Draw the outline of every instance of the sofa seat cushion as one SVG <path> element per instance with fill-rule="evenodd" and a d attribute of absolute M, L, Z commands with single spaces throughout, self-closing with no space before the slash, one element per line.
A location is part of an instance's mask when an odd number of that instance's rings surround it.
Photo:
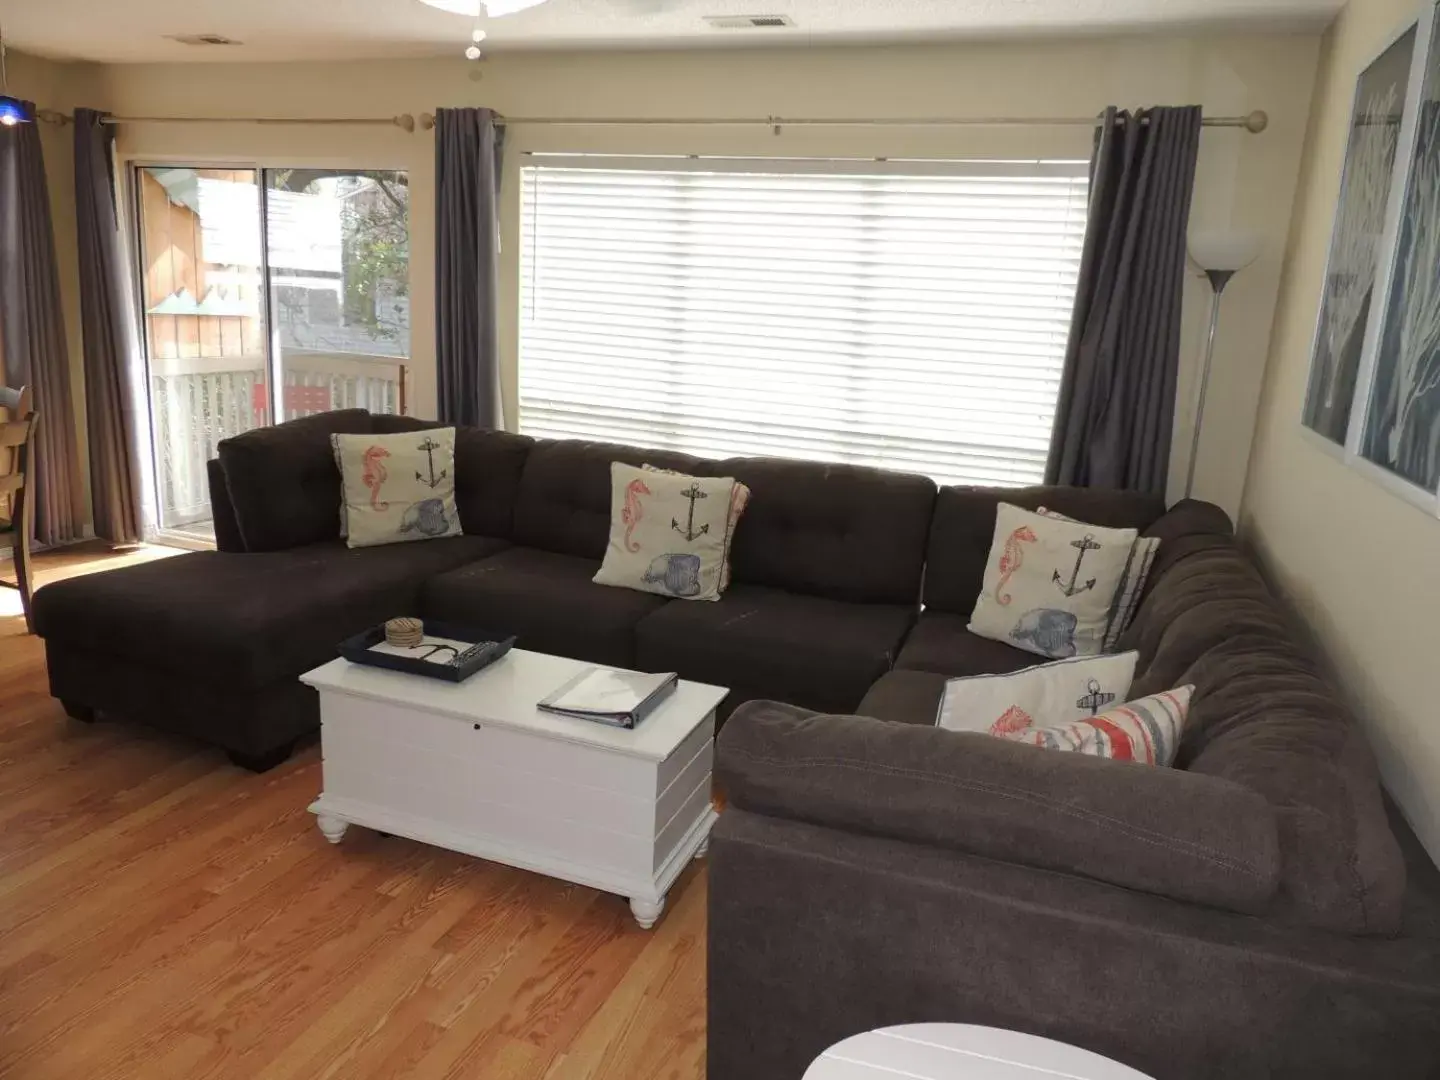
<path fill-rule="evenodd" d="M 927 671 L 897 669 L 885 674 L 870 687 L 856 711 L 860 715 L 893 722 L 935 726 L 949 676 Z"/>
<path fill-rule="evenodd" d="M 249 553 L 196 552 L 116 570 L 73 578 L 47 586 L 36 593 L 35 616 L 41 637 L 93 652 L 127 657 L 144 666 L 224 682 L 238 691 L 266 687 L 334 658 L 339 641 L 387 618 L 417 611 L 420 585 L 429 577 L 502 550 L 505 542 L 483 537 L 458 537 L 424 543 L 349 550 L 340 540 L 277 552 Z"/>
<path fill-rule="evenodd" d="M 440 575 L 424 586 L 421 614 L 517 636 L 519 647 L 599 663 L 625 667 L 635 667 L 635 627 L 641 620 L 672 603 L 664 597 L 593 583 L 600 561 L 518 546 L 482 562 Z"/>
<path fill-rule="evenodd" d="M 922 615 L 906 640 L 895 665 L 899 669 L 933 672 L 951 677 L 1009 673 L 1044 662 L 1043 658 L 1004 643 L 972 634 L 967 628 L 968 616 L 927 610 Z"/>
<path fill-rule="evenodd" d="M 645 619 L 637 629 L 638 659 L 643 670 L 678 672 L 682 677 L 731 688 L 726 710 L 754 698 L 768 698 L 822 710 L 847 711 L 855 709 L 871 684 L 890 669 L 915 612 L 904 606 L 855 604 L 750 585 L 734 584 L 716 604 L 674 604 Z"/>

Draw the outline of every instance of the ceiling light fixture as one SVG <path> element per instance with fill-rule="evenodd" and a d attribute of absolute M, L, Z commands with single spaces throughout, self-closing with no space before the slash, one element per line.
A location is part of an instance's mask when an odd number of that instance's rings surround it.
<path fill-rule="evenodd" d="M 3 29 L 0 29 L 0 125 L 10 127 L 34 121 L 24 102 L 9 95 L 8 80 L 8 72 L 6 68 L 6 50 Z"/>
<path fill-rule="evenodd" d="M 421 0 L 424 4 L 441 10 L 472 17 L 479 17 L 483 15 L 493 18 L 504 17 L 542 4 L 546 0 Z"/>

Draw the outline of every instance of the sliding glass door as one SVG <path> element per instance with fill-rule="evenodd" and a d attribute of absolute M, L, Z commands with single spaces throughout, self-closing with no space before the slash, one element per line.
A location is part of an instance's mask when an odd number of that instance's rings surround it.
<path fill-rule="evenodd" d="M 403 413 L 406 407 L 409 346 L 408 243 L 409 187 L 404 172 L 342 172 L 300 169 L 265 170 L 267 252 L 274 345 L 279 360 L 282 395 L 278 407 L 285 420 L 333 409 L 359 407 L 382 413 Z"/>
<path fill-rule="evenodd" d="M 140 222 L 140 284 L 160 529 L 203 538 L 208 535 L 210 516 L 206 468 L 219 440 L 269 423 L 266 328 L 260 236 L 261 203 L 257 170 L 167 167 L 137 169 L 135 189 Z"/>
<path fill-rule="evenodd" d="M 205 465 L 221 440 L 270 423 L 342 408 L 361 407 L 375 412 L 404 413 L 409 397 L 408 178 L 403 172 L 288 168 L 218 169 L 182 166 L 145 166 L 134 171 L 137 244 L 160 534 L 203 541 L 213 538 Z"/>

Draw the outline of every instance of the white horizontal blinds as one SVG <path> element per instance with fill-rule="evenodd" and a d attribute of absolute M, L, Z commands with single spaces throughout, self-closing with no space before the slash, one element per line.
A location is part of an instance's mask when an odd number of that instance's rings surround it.
<path fill-rule="evenodd" d="M 1042 479 L 1083 240 L 1087 187 L 1083 165 L 956 164 L 932 175 L 793 172 L 736 171 L 659 167 L 640 168 L 531 166 L 524 169 L 520 385 L 521 429 L 531 435 L 611 440 L 712 455 L 776 455 L 916 470 L 944 483 L 1025 484 Z"/>

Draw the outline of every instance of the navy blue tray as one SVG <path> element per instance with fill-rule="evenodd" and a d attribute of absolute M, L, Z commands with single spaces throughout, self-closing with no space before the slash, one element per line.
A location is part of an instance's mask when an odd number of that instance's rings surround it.
<path fill-rule="evenodd" d="M 461 682 L 503 657 L 515 644 L 516 636 L 491 633 L 443 622 L 424 620 L 425 635 L 472 643 L 471 648 L 462 651 L 455 662 L 444 664 L 431 662 L 419 656 L 403 656 L 371 651 L 371 647 L 385 640 L 385 624 L 377 625 L 342 642 L 337 648 L 341 656 L 352 662 L 455 683 Z"/>

